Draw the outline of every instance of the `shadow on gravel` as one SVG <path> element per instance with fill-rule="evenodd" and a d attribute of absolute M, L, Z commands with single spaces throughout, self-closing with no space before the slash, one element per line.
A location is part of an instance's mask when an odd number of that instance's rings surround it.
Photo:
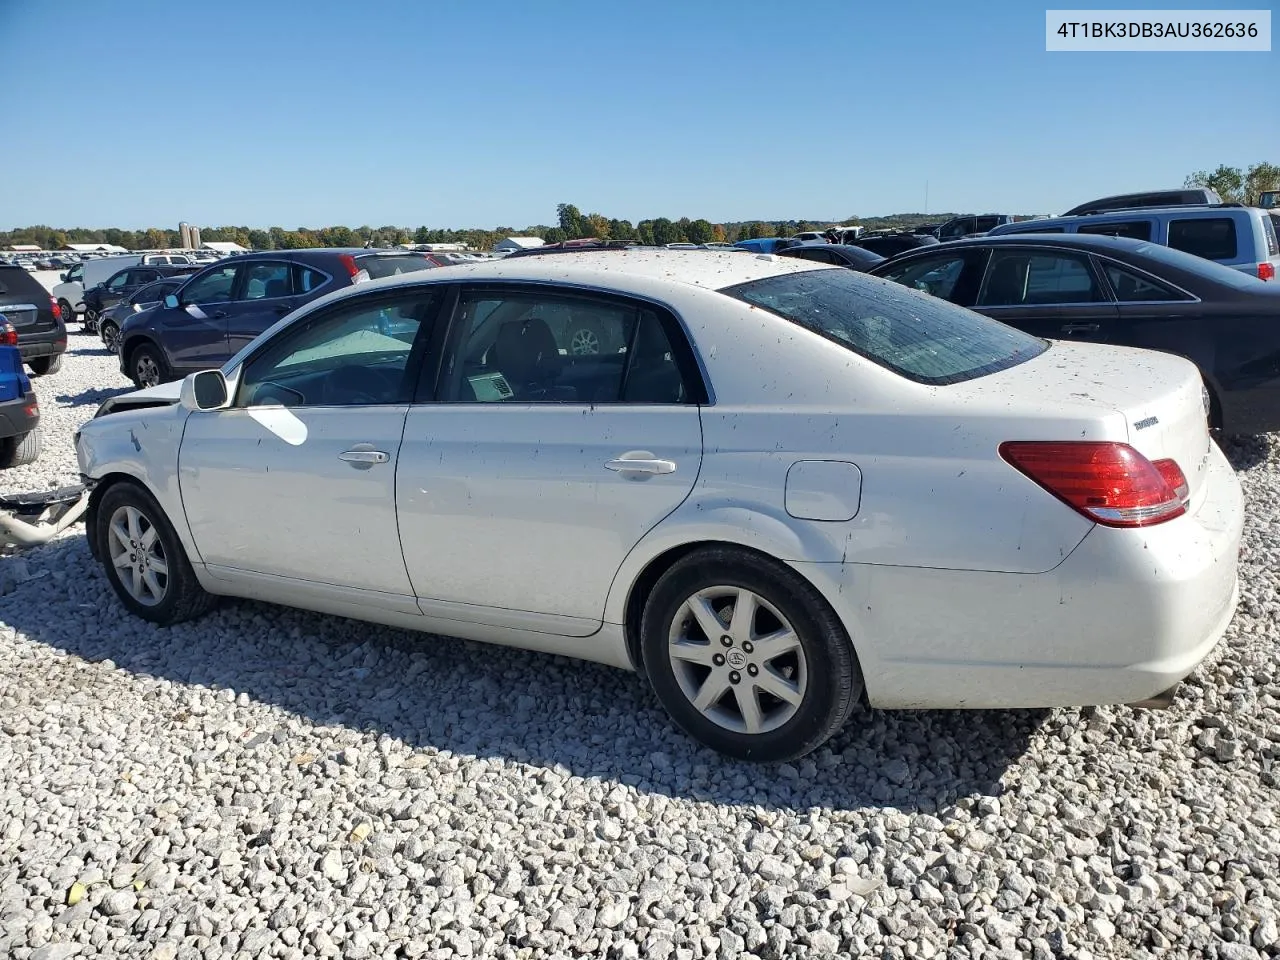
<path fill-rule="evenodd" d="M 1229 461 L 1237 471 L 1244 471 L 1265 463 L 1269 460 L 1274 442 L 1271 434 L 1255 435 L 1224 436 L 1219 438 L 1220 445 Z"/>
<path fill-rule="evenodd" d="M 98 405 L 108 398 L 137 390 L 130 384 L 125 386 L 94 388 L 87 389 L 78 394 L 60 394 L 54 397 L 57 402 L 76 406 L 85 405 Z"/>
<path fill-rule="evenodd" d="M 565 658 L 397 630 L 265 604 L 228 600 L 203 620 L 162 630 L 125 614 L 78 534 L 23 555 L 34 578 L 0 599 L 0 620 L 40 643 L 91 662 L 109 660 L 130 673 L 232 690 L 325 726 L 339 726 L 397 738 L 410 747 L 519 763 L 630 785 L 644 791 L 707 802 L 793 811 L 890 807 L 906 812 L 943 814 L 961 798 L 1001 793 L 1001 776 L 1018 761 L 1048 711 L 859 711 L 825 747 L 792 765 L 764 766 L 730 760 L 699 746 L 673 727 L 642 679 L 630 673 Z M 49 591 L 59 591 L 58 616 L 50 616 Z"/>

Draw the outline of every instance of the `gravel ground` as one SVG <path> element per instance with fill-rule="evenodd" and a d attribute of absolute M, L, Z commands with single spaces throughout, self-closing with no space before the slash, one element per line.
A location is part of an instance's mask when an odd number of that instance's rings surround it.
<path fill-rule="evenodd" d="M 726 761 L 674 733 L 639 679 L 620 672 L 541 655 L 430 638 L 257 604 L 228 603 L 204 621 L 162 631 L 123 615 L 78 532 L 0 565 L 10 591 L 0 601 L 0 958 L 43 960 L 71 957 L 655 957 L 1204 957 L 1280 956 L 1280 790 L 1280 676 L 1276 664 L 1280 452 L 1269 440 L 1228 445 L 1250 497 L 1242 608 L 1220 652 L 1191 679 L 1170 710 L 861 713 L 821 751 L 794 766 L 763 768 Z M 75 332 L 64 372 L 37 382 L 50 436 L 39 464 L 0 476 L 4 490 L 74 480 L 70 430 L 124 382 L 95 340 Z"/>

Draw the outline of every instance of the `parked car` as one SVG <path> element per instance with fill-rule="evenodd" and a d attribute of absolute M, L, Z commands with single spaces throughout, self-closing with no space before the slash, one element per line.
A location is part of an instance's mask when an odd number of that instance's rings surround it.
<path fill-rule="evenodd" d="M 900 253 L 926 246 L 936 246 L 940 241 L 932 235 L 901 232 L 893 233 L 869 234 L 851 242 L 855 245 L 886 258 L 892 257 Z"/>
<path fill-rule="evenodd" d="M 133 314 L 156 306 L 168 295 L 177 291 L 188 280 L 185 274 L 158 279 L 136 290 L 125 299 L 102 312 L 97 323 L 98 333 L 102 341 L 112 352 L 117 352 L 119 345 L 119 333 L 125 319 Z"/>
<path fill-rule="evenodd" d="M 96 330 L 99 318 L 103 311 L 119 303 L 141 287 L 167 276 L 187 276 L 199 270 L 194 264 L 172 265 L 138 265 L 127 267 L 114 274 L 102 283 L 86 291 L 83 297 L 85 328 L 91 331 Z"/>
<path fill-rule="evenodd" d="M 734 246 L 755 253 L 774 253 L 781 249 L 795 245 L 793 241 L 788 238 L 772 237 L 770 238 L 757 238 L 745 239 L 735 242 Z"/>
<path fill-rule="evenodd" d="M 936 236 L 941 241 L 946 242 L 966 237 L 984 234 L 998 226 L 1014 222 L 1014 216 L 1003 214 L 987 214 L 983 215 L 964 215 L 953 218 L 945 222 L 938 228 Z"/>
<path fill-rule="evenodd" d="M 1054 218 L 1015 223 L 992 230 L 990 236 L 1031 233 L 1042 234 L 1065 233 L 1120 236 L 1162 244 L 1209 259 L 1264 280 L 1273 280 L 1280 265 L 1280 241 L 1277 237 L 1276 219 L 1263 209 L 1232 205 L 1197 205 L 1129 210 L 1093 215 Z"/>
<path fill-rule="evenodd" d="M 1067 210 L 1062 216 L 1088 215 L 1114 211 L 1150 207 L 1201 205 L 1219 205 L 1223 203 L 1222 197 L 1209 187 L 1195 187 L 1158 191 L 1149 191 L 1109 196 L 1090 201 Z"/>
<path fill-rule="evenodd" d="M 119 335 L 120 370 L 138 386 L 149 386 L 198 370 L 218 366 L 290 311 L 337 289 L 374 278 L 433 268 L 436 263 L 423 254 L 395 250 L 327 248 L 265 252 L 229 258 L 192 276 L 176 293 L 168 294 L 160 306 L 134 314 L 123 321 Z"/>
<path fill-rule="evenodd" d="M 1091 344 L 1050 343 L 949 303 L 855 271 L 795 260 L 703 251 L 642 251 L 519 258 L 423 272 L 345 289 L 298 310 L 243 347 L 223 367 L 108 401 L 75 437 L 80 472 L 92 489 L 85 527 L 91 549 L 124 608 L 144 620 L 171 625 L 206 613 L 221 595 L 249 597 L 408 628 L 564 654 L 642 671 L 676 724 L 716 750 L 751 760 L 774 761 L 806 755 L 842 726 L 863 694 L 874 707 L 1008 707 L 1168 701 L 1171 689 L 1216 647 L 1235 610 L 1243 501 L 1237 476 L 1209 434 L 1195 365 L 1167 354 Z M 575 358 L 537 316 L 545 309 L 594 311 L 628 349 Z M 419 324 L 412 340 L 382 336 L 376 324 L 388 308 Z"/>
<path fill-rule="evenodd" d="M 15 326 L 0 311 L 0 470 L 35 462 L 41 451 L 40 413 L 37 399 L 30 380 L 25 374 Z"/>
<path fill-rule="evenodd" d="M 0 266 L 0 311 L 16 330 L 18 347 L 23 361 L 38 376 L 54 373 L 60 369 L 63 355 L 67 346 L 67 333 L 58 304 L 43 285 L 22 268 L 14 266 Z"/>
<path fill-rule="evenodd" d="M 798 244 L 811 243 L 817 242 L 822 243 L 828 242 L 824 231 L 804 231 L 793 235 L 790 239 Z"/>
<path fill-rule="evenodd" d="M 777 251 L 777 255 L 846 267 L 857 270 L 865 270 L 885 260 L 883 256 L 859 246 L 843 244 L 832 244 L 824 242 L 818 243 L 802 244 Z"/>
<path fill-rule="evenodd" d="M 52 288 L 52 295 L 58 301 L 65 323 L 72 323 L 76 318 L 77 312 L 82 310 L 84 292 L 105 281 L 121 269 L 141 263 L 141 255 L 132 255 L 90 258 L 74 265 L 59 277 L 61 282 Z"/>
<path fill-rule="evenodd" d="M 1227 433 L 1256 434 L 1280 429 L 1280 284 L 1264 283 L 1213 262 L 1151 242 L 1087 234 L 1029 234 L 979 238 L 905 254 L 872 268 L 870 272 L 965 306 L 1034 335 L 1162 350 L 1186 357 L 1198 366 L 1206 384 L 1211 423 Z"/>

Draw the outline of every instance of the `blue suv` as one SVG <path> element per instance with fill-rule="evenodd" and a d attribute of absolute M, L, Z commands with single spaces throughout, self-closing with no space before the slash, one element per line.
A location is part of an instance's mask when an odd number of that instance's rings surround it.
<path fill-rule="evenodd" d="M 192 276 L 181 288 L 154 307 L 129 316 L 118 330 L 120 371 L 140 388 L 184 377 L 191 372 L 218 367 L 289 312 L 321 296 L 362 281 L 435 267 L 441 264 L 426 254 L 402 250 L 327 248 L 262 252 L 225 259 Z"/>

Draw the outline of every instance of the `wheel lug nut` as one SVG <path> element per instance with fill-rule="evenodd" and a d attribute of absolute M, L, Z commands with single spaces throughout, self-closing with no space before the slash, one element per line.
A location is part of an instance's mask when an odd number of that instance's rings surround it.
<path fill-rule="evenodd" d="M 746 641 L 742 644 L 742 648 L 745 653 L 750 654 L 753 652 L 753 645 L 750 641 Z"/>
<path fill-rule="evenodd" d="M 754 664 L 749 664 L 747 670 L 750 676 L 754 677 L 758 675 L 758 667 Z"/>
<path fill-rule="evenodd" d="M 736 684 L 740 682 L 741 678 L 740 674 L 736 671 L 732 671 L 729 675 L 730 682 L 733 684 Z"/>
<path fill-rule="evenodd" d="M 727 634 L 721 636 L 720 641 L 724 647 L 728 647 L 732 646 L 732 638 Z"/>
<path fill-rule="evenodd" d="M 723 666 L 725 662 L 725 658 L 720 654 L 716 653 L 713 657 L 713 663 L 717 666 Z"/>

